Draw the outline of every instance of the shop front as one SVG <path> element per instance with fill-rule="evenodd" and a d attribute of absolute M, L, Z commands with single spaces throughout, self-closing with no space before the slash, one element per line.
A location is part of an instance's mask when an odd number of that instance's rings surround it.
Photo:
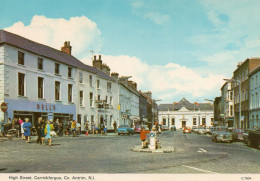
<path fill-rule="evenodd" d="M 50 119 L 54 120 L 58 119 L 64 123 L 65 123 L 69 120 L 77 118 L 76 117 L 76 106 L 74 105 L 53 104 L 52 104 L 40 102 L 35 102 L 24 100 L 19 100 L 5 99 L 5 101 L 8 105 L 8 108 L 6 116 L 11 119 L 16 118 L 20 118 L 24 120 L 25 118 L 29 118 L 33 125 L 34 125 L 38 118 L 38 117 L 42 117 L 45 120 L 50 120 Z"/>

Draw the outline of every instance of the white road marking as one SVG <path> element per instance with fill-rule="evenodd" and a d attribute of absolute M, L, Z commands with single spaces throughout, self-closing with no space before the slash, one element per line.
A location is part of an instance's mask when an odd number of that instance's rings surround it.
<path fill-rule="evenodd" d="M 184 165 L 181 165 L 181 166 L 192 169 L 202 172 L 213 174 L 218 174 L 218 173 L 206 170 L 197 168 L 196 167 L 192 167 Z"/>
<path fill-rule="evenodd" d="M 201 148 L 196 152 L 204 153 L 208 152 L 207 151 Z"/>

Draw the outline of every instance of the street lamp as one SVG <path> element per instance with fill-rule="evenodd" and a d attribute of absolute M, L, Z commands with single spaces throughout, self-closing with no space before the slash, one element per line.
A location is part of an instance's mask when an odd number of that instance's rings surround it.
<path fill-rule="evenodd" d="M 159 101 L 162 101 L 160 100 L 154 100 L 156 99 L 152 100 L 152 105 L 153 103 L 152 107 L 154 111 L 153 110 L 153 115 L 152 126 L 154 123 L 154 119 L 155 107 L 155 103 Z M 168 121 L 169 123 L 169 118 Z"/>
<path fill-rule="evenodd" d="M 239 84 L 239 121 L 238 128 L 241 128 L 241 81 L 234 79 L 222 79 L 228 82 L 238 82 Z"/>

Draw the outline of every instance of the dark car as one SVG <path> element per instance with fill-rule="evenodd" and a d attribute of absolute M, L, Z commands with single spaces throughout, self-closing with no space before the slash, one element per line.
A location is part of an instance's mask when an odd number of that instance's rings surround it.
<path fill-rule="evenodd" d="M 212 134 L 212 141 L 217 142 L 231 142 L 233 141 L 232 136 L 230 132 L 227 127 L 221 126 L 217 126 L 215 130 Z"/>
<path fill-rule="evenodd" d="M 118 135 L 119 135 L 123 134 L 121 135 L 127 134 L 128 135 L 132 134 L 133 136 L 134 132 L 133 128 L 130 128 L 130 126 L 126 124 L 123 125 L 120 125 L 118 128 Z"/>
<path fill-rule="evenodd" d="M 240 128 L 229 128 L 230 132 L 231 132 L 232 138 L 234 141 L 240 140 L 241 142 L 243 139 L 243 137 L 244 129 Z"/>
<path fill-rule="evenodd" d="M 258 130 L 250 131 L 249 130 L 248 137 L 248 145 L 251 147 L 259 148 L 260 142 L 260 129 L 256 129 Z"/>

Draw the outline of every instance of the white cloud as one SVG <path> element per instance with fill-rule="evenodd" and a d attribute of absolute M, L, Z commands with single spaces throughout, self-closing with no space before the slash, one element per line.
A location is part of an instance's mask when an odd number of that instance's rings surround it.
<path fill-rule="evenodd" d="M 152 12 L 150 12 L 146 14 L 145 13 L 144 18 L 148 19 L 152 21 L 156 24 L 161 25 L 170 21 L 170 17 L 169 15 L 165 15 L 158 13 Z"/>
<path fill-rule="evenodd" d="M 131 80 L 136 81 L 138 85 L 138 89 L 145 91 L 151 90 L 154 97 L 161 99 L 165 102 L 169 102 L 174 101 L 180 99 L 180 95 L 192 99 L 199 98 L 212 97 L 219 94 L 219 89 L 223 83 L 223 76 L 214 74 L 207 74 L 207 76 L 202 75 L 198 72 L 190 68 L 176 64 L 172 63 L 162 66 L 156 65 L 149 65 L 143 62 L 136 57 L 122 56 L 118 56 L 102 55 L 103 62 L 110 66 L 112 72 L 116 72 L 123 76 L 128 75 L 132 76 Z"/>
<path fill-rule="evenodd" d="M 30 25 L 24 25 L 22 22 L 18 22 L 12 25 L 11 27 L 5 28 L 5 30 L 22 36 L 35 41 L 55 48 L 60 49 L 65 41 L 70 41 L 72 46 L 72 54 L 80 56 L 85 52 L 93 49 L 98 50 L 100 49 L 102 44 L 100 38 L 101 33 L 96 24 L 96 23 L 84 16 L 80 17 L 72 17 L 68 20 L 62 19 L 55 19 L 49 18 L 42 16 L 35 15 L 32 19 Z"/>

